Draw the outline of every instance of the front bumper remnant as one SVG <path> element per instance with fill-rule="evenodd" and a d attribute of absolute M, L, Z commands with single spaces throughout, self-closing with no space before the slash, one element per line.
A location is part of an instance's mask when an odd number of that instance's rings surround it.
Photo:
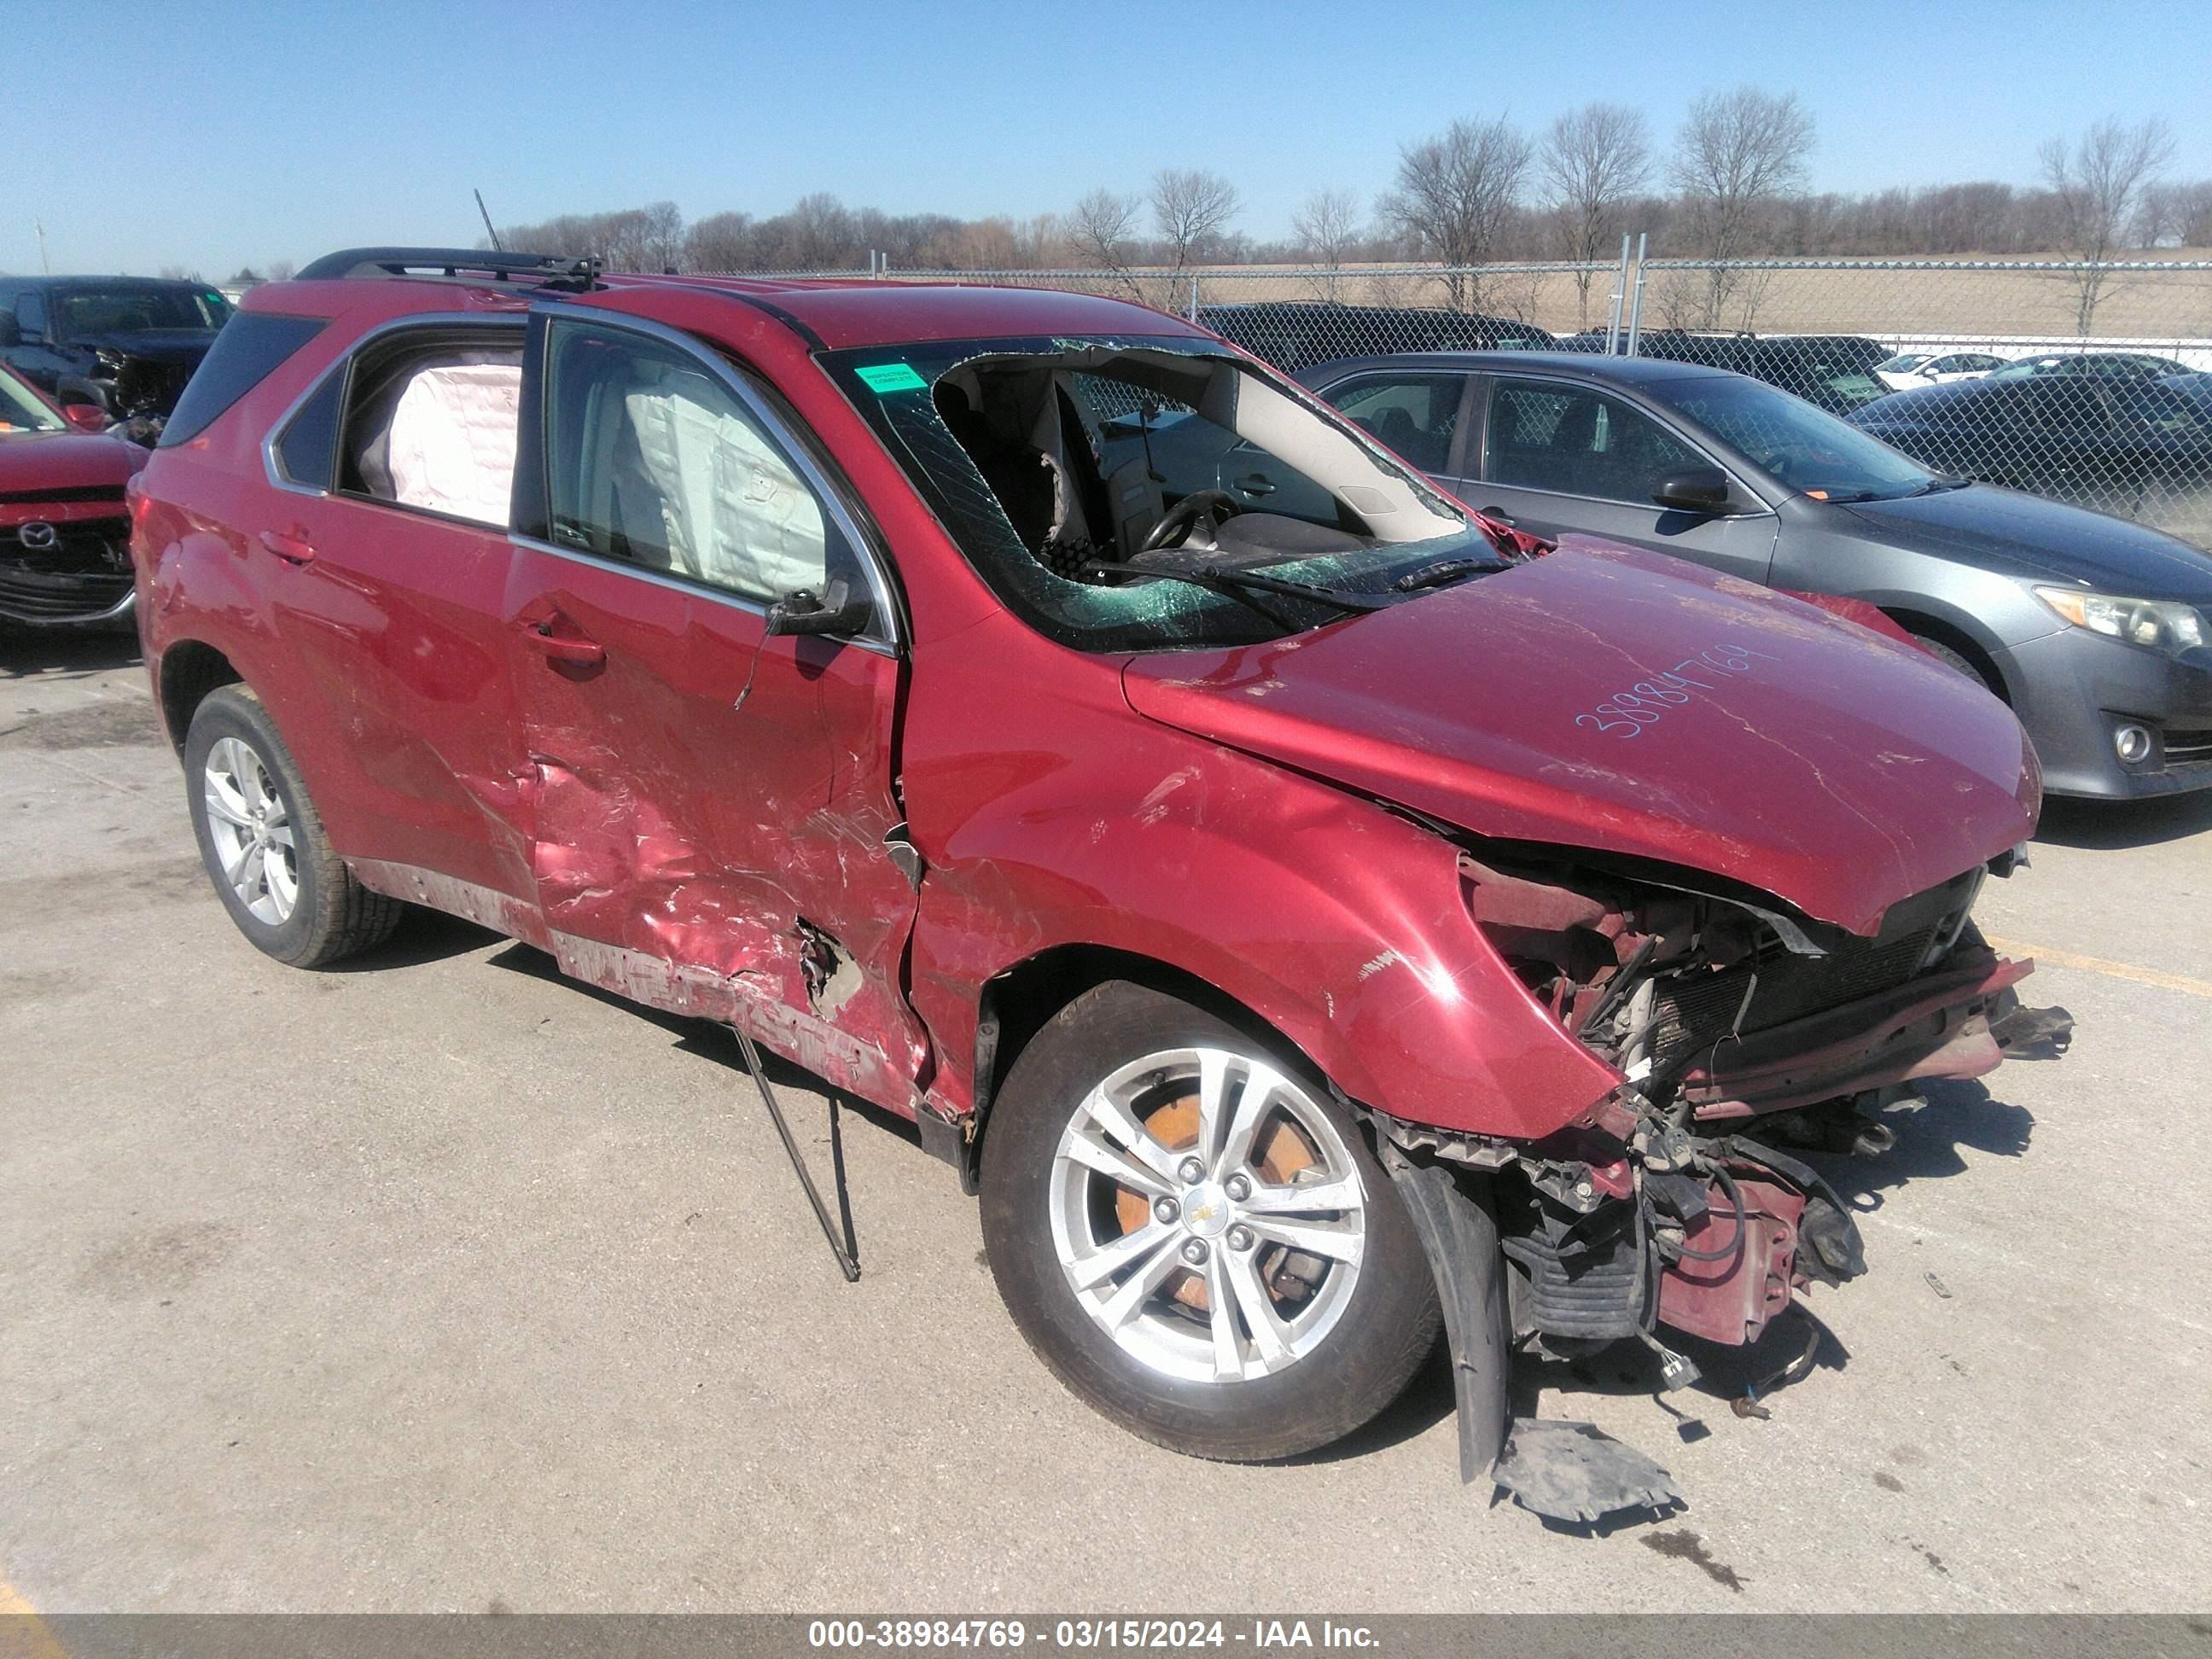
<path fill-rule="evenodd" d="M 1646 1510 L 1656 1517 L 1686 1505 L 1668 1472 L 1647 1456 L 1585 1422 L 1516 1419 L 1492 1472 L 1496 1483 L 1524 1507 L 1547 1517 L 1572 1523 L 1589 1523 L 1624 1510 Z"/>

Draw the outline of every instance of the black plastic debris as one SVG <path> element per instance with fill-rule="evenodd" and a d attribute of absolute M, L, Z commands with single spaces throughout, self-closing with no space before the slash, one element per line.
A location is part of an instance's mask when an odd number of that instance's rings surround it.
<path fill-rule="evenodd" d="M 1492 1472 L 1497 1485 L 1523 1507 L 1544 1516 L 1568 1522 L 1593 1522 L 1624 1510 L 1644 1510 L 1663 1515 L 1686 1504 L 1669 1473 L 1653 1461 L 1586 1422 L 1516 1419 Z"/>
<path fill-rule="evenodd" d="M 2075 1021 L 2069 1012 L 2059 1006 L 2037 1009 L 2020 1005 L 1994 1021 L 1990 1031 L 2006 1058 L 2018 1060 L 2053 1060 L 2064 1054 L 2070 1045 Z"/>

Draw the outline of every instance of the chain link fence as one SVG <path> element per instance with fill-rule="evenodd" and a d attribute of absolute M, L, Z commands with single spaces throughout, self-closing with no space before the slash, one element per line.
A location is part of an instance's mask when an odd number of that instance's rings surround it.
<path fill-rule="evenodd" d="M 788 274 L 861 279 L 1042 287 L 1118 297 L 1196 320 L 1287 372 L 1339 358 L 1418 351 L 1534 349 L 1626 353 L 1706 364 L 1753 375 L 1814 403 L 1937 470 L 2002 484 L 2137 520 L 2212 547 L 2212 261 L 1638 260 L 1626 252 L 1619 261 L 1477 266 L 1370 265 L 977 271 L 908 270 Z"/>

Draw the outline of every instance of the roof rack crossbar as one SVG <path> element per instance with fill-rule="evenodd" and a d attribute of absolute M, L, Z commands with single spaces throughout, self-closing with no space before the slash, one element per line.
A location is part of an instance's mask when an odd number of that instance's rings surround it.
<path fill-rule="evenodd" d="M 429 247 L 385 246 L 344 249 L 318 258 L 296 273 L 296 280 L 323 280 L 416 275 L 484 275 L 502 281 L 516 276 L 589 283 L 598 273 L 599 261 L 542 253 Z"/>

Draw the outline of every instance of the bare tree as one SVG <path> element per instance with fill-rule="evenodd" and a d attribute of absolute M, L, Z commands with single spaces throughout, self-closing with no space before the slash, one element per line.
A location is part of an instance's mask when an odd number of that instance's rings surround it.
<path fill-rule="evenodd" d="M 1169 248 L 1175 267 L 1179 270 L 1208 251 L 1242 207 L 1240 194 L 1228 179 L 1210 171 L 1190 169 L 1164 169 L 1154 175 L 1148 192 L 1155 226 Z"/>
<path fill-rule="evenodd" d="M 1292 235 L 1301 257 L 1319 269 L 1314 280 L 1324 301 L 1340 299 L 1344 261 L 1358 240 L 1363 216 L 1358 194 L 1347 190 L 1322 189 L 1309 194 L 1291 219 Z"/>
<path fill-rule="evenodd" d="M 1751 252 L 1760 225 L 1781 200 L 1802 188 L 1815 137 L 1813 119 L 1794 94 L 1775 94 L 1748 85 L 1724 93 L 1707 93 L 1694 100 L 1668 166 L 1669 180 L 1680 193 L 1695 248 L 1701 256 L 1717 262 L 1740 258 Z M 1715 266 L 1705 283 L 1704 326 L 1717 326 L 1729 300 L 1741 286 L 1741 274 Z"/>
<path fill-rule="evenodd" d="M 753 221 L 750 214 L 734 210 L 714 214 L 691 224 L 685 241 L 684 263 L 689 270 L 698 272 L 722 272 L 751 269 L 757 258 Z"/>
<path fill-rule="evenodd" d="M 2055 137 L 2040 147 L 2039 159 L 2043 179 L 2055 198 L 2064 250 L 2089 265 L 2071 281 L 2078 332 L 2088 335 L 2096 310 L 2112 289 L 2101 264 L 2120 250 L 2148 191 L 2173 157 L 2175 146 L 2171 130 L 2162 118 L 2151 118 L 2130 125 L 2111 117 L 2093 125 L 2076 145 Z"/>
<path fill-rule="evenodd" d="M 1469 269 L 1492 260 L 1517 209 L 1532 156 L 1531 144 L 1502 117 L 1489 122 L 1460 119 L 1437 137 L 1401 149 L 1395 187 L 1378 204 L 1382 215 L 1425 253 L 1442 261 L 1449 302 L 1455 310 L 1477 308 L 1481 301 L 1482 275 Z"/>
<path fill-rule="evenodd" d="M 159 275 L 162 279 L 198 282 L 202 280 L 198 270 L 178 264 L 171 264 L 160 267 Z"/>
<path fill-rule="evenodd" d="M 1601 260 L 1619 233 L 1620 208 L 1649 178 L 1651 164 L 1646 124 L 1642 112 L 1624 106 L 1595 101 L 1556 118 L 1540 146 L 1537 164 L 1567 258 L 1589 264 Z M 1575 274 L 1580 325 L 1588 327 L 1592 272 L 1587 269 Z"/>
<path fill-rule="evenodd" d="M 278 259 L 269 264 L 265 269 L 266 278 L 270 281 L 288 281 L 292 279 L 297 269 L 295 262 L 289 259 Z"/>
<path fill-rule="evenodd" d="M 1134 293 L 1139 292 L 1127 269 L 1132 253 L 1132 239 L 1143 206 L 1139 199 L 1103 186 L 1086 194 L 1074 206 L 1069 217 L 1068 237 L 1079 258 L 1115 275 Z"/>
<path fill-rule="evenodd" d="M 676 270 L 684 246 L 685 228 L 683 215 L 675 202 L 665 200 L 649 204 L 641 210 L 641 249 L 646 270 L 668 272 Z"/>
<path fill-rule="evenodd" d="M 1017 222 L 1014 227 L 1014 264 L 1017 269 L 1042 269 L 1057 263 L 1067 236 L 1059 216 L 1045 212 Z"/>
<path fill-rule="evenodd" d="M 789 222 L 791 256 L 798 270 L 823 270 L 856 264 L 853 216 L 834 194 L 816 191 L 800 198 L 784 217 Z"/>

